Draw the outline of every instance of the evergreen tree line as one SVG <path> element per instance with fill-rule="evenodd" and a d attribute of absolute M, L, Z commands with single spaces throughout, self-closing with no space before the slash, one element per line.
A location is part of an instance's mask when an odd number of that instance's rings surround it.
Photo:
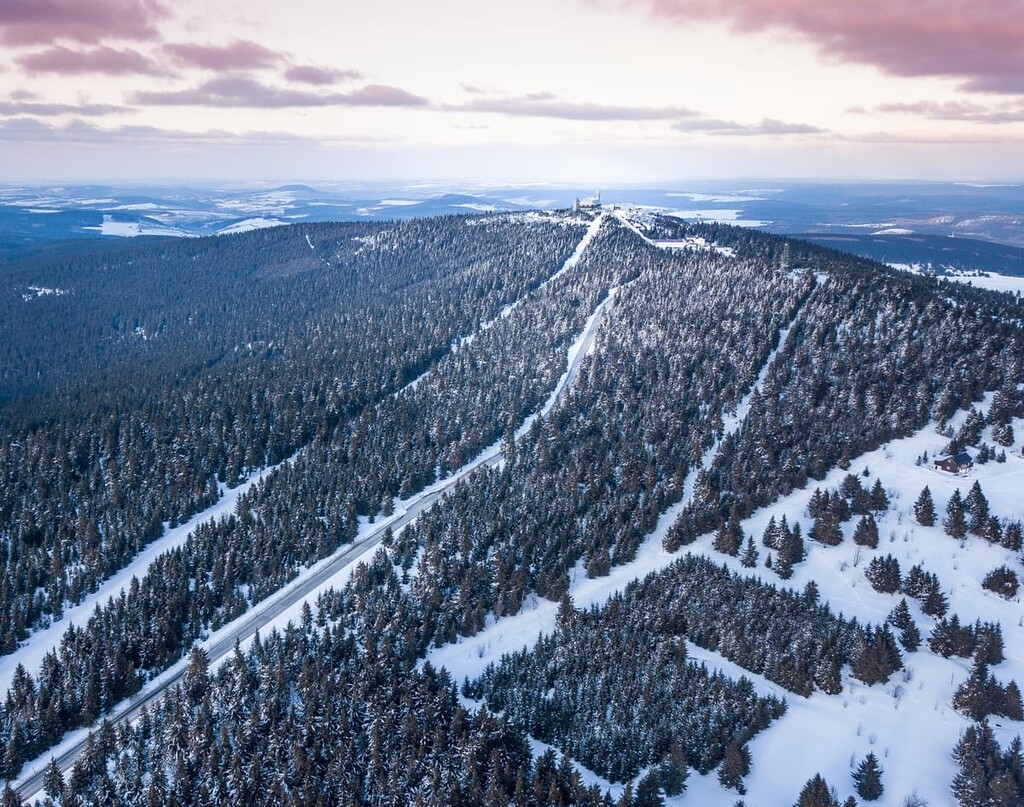
<path fill-rule="evenodd" d="M 646 611 L 630 594 L 616 595 L 603 608 L 577 613 L 565 599 L 555 633 L 541 638 L 534 647 L 503 656 L 498 665 L 491 664 L 479 679 L 464 686 L 464 694 L 486 700 L 490 708 L 507 715 L 531 735 L 559 748 L 613 782 L 629 781 L 646 765 L 660 766 L 671 748 L 682 755 L 695 770 L 705 774 L 724 760 L 727 747 L 742 744 L 784 712 L 784 704 L 773 697 L 758 697 L 748 679 L 733 681 L 687 659 L 685 620 L 677 615 Z"/>
<path fill-rule="evenodd" d="M 342 426 L 257 485 L 238 501 L 237 516 L 200 526 L 181 547 L 159 557 L 139 584 L 95 614 L 84 628 L 69 628 L 56 652 L 47 655 L 34 688 L 21 687 L 0 716 L 0 739 L 8 748 L 3 768 L 11 772 L 53 743 L 68 729 L 87 724 L 176 660 L 192 642 L 232 619 L 292 579 L 300 568 L 321 559 L 354 536 L 361 505 L 372 513 L 399 491 L 400 477 L 385 473 L 395 457 L 408 457 L 404 472 L 414 474 L 416 490 L 434 478 L 437 453 L 415 453 L 415 437 L 425 425 L 414 418 L 390 418 L 398 404 L 385 403 L 373 408 L 374 416 Z M 471 456 L 493 441 L 492 424 L 516 424 L 493 410 L 505 404 L 520 413 L 538 405 L 545 395 L 532 359 L 551 369 L 545 376 L 552 387 L 564 364 L 566 343 L 582 326 L 588 312 L 578 303 L 601 294 L 600 277 L 612 276 L 600 252 L 489 328 L 482 336 L 436 364 L 429 381 L 398 395 L 402 407 L 418 412 L 430 430 L 436 423 L 485 421 L 488 410 L 494 413 L 487 428 L 440 433 L 456 444 L 436 449 Z M 117 681 L 97 700 L 86 691 L 87 681 Z M 353 461 L 345 447 L 354 434 L 377 436 L 360 442 Z M 494 342 L 512 346 L 495 356 L 487 352 Z M 447 387 L 463 394 L 437 395 L 438 389 Z M 39 718 L 43 731 L 29 729 Z M 538 316 L 551 327 L 537 328 Z M 360 499 L 360 490 L 373 493 Z"/>
<path fill-rule="evenodd" d="M 332 679 L 322 696 L 326 703 L 347 697 L 349 681 L 366 675 L 366 693 L 376 687 L 401 699 L 403 683 L 429 646 L 477 632 L 489 616 L 518 612 L 529 592 L 560 598 L 579 560 L 591 575 L 633 557 L 659 514 L 682 495 L 682 483 L 701 454 L 721 436 L 723 415 L 750 389 L 781 327 L 801 313 L 737 439 L 729 440 L 701 486 L 689 524 L 715 527 L 734 513 L 748 514 L 757 495 L 773 496 L 798 479 L 800 462 L 823 472 L 885 435 L 947 407 L 951 411 L 1019 373 L 1020 335 L 1003 324 L 1009 305 L 1000 298 L 903 279 L 757 233 L 729 233 L 736 261 L 712 253 L 665 253 L 647 246 L 614 225 L 549 292 L 565 294 L 557 316 L 582 323 L 601 294 L 587 296 L 588 273 L 606 287 L 639 278 L 616 295 L 605 332 L 570 392 L 520 440 L 506 439 L 502 468 L 478 472 L 394 540 L 345 590 L 324 598 L 322 626 L 308 618 L 293 634 L 328 636 L 354 645 L 351 677 Z M 332 423 L 318 444 L 251 492 L 234 519 L 210 526 L 167 563 L 168 576 L 147 576 L 120 606 L 115 601 L 91 621 L 61 673 L 99 681 L 92 688 L 101 704 L 119 651 L 125 668 L 162 651 L 180 658 L 193 637 L 293 575 L 296 568 L 351 535 L 359 508 L 385 506 L 390 484 L 403 485 L 390 469 L 356 498 L 364 447 L 347 457 L 353 433 Z M 625 596 L 649 617 L 686 625 L 689 639 L 803 695 L 817 687 L 834 692 L 843 665 L 864 655 L 870 676 L 894 661 L 889 633 L 836 618 L 810 588 L 801 594 L 746 580 L 704 559 L 682 558 L 671 569 L 633 586 Z M 294 776 L 305 750 L 335 734 L 317 723 L 317 739 L 298 726 L 309 706 L 298 697 L 303 662 L 320 656 L 283 641 L 288 650 L 265 667 L 275 686 L 256 699 L 275 719 L 258 735 L 279 737 L 275 745 L 258 745 L 248 761 L 266 759 L 267 782 L 285 782 L 285 800 L 298 798 Z M 434 370 L 465 395 L 466 413 L 479 401 L 509 401 L 508 412 L 528 411 L 530 404 L 485 392 L 516 354 L 502 353 L 496 368 L 483 369 L 491 353 L 465 361 L 492 329 L 522 343 L 525 356 L 535 343 L 526 334 L 526 303 L 447 357 Z M 387 792 L 346 779 L 339 791 L 350 802 L 417 803 L 402 780 L 427 742 L 424 724 L 407 718 L 391 736 L 413 756 L 386 756 L 375 782 L 388 777 Z M 40 676 L 19 676 L 19 693 L 3 716 L 5 746 L 32 740 L 36 718 L 52 706 L 80 712 L 87 686 L 40 699 Z M 181 787 L 177 763 L 158 764 L 167 737 L 187 731 L 201 704 L 170 716 L 135 767 L 154 799 L 192 803 L 169 788 Z M 514 775 L 524 786 L 502 791 L 500 774 L 476 775 L 484 794 L 494 787 L 494 803 L 507 803 L 537 782 L 538 772 L 556 769 L 553 759 Z M 674 766 L 659 766 L 625 801 L 656 800 L 659 787 L 685 769 L 677 743 L 667 748 Z M 721 767 L 726 785 L 741 788 L 746 746 L 728 743 Z M 83 767 L 108 794 L 128 786 L 114 776 L 114 753 Z M 461 796 L 461 780 L 421 798 L 423 803 L 486 803 L 477 791 Z M 460 416 L 429 384 L 410 413 Z M 401 393 L 392 408 L 379 385 L 367 401 L 389 421 L 419 389 Z M 368 443 L 400 454 L 420 423 L 389 430 L 395 439 Z M 557 799 L 546 772 L 545 804 L 593 797 L 557 783 Z M 352 251 L 387 252 L 390 235 L 368 234 Z M 219 720 L 202 734 L 220 740 L 220 726 L 228 725 L 223 758 L 243 743 L 233 742 L 230 725 Z M 438 743 L 456 756 L 473 742 L 451 733 Z M 373 754 L 331 750 L 357 770 Z M 919 368 L 942 352 L 934 386 Z M 388 382 L 393 392 L 437 357 Z M 458 450 L 487 440 L 487 432 L 473 429 Z M 211 691 L 211 707 L 233 700 L 201 677 Z M 163 623 L 157 611 L 163 598 L 179 611 Z M 564 354 L 564 337 L 553 334 L 548 355 Z M 202 768 L 214 784 L 228 775 L 213 765 Z M 885 372 L 875 373 L 873 363 L 891 348 Z M 523 735 L 490 723 L 481 733 Z M 69 789 L 97 800 L 83 779 Z M 412 466 L 445 456 L 422 450 Z M 904 316 L 918 329 L 911 340 L 898 320 Z M 391 427 L 366 418 L 365 434 Z M 173 646 L 163 650 L 155 638 L 165 629 Z"/>
<path fill-rule="evenodd" d="M 793 263 L 828 271 L 828 280 L 812 295 L 753 401 L 738 434 L 727 437 L 708 473 L 710 495 L 693 501 L 665 541 L 670 549 L 718 527 L 736 507 L 741 518 L 814 479 L 821 479 L 833 466 L 848 467 L 850 458 L 874 449 L 890 439 L 907 436 L 925 426 L 932 417 L 944 423 L 957 409 L 967 408 L 987 390 L 1002 390 L 1002 399 L 1013 411 L 1021 410 L 1022 340 L 1018 302 L 999 297 L 977 298 L 977 306 L 955 305 L 937 293 L 933 283 L 793 243 Z"/>
<path fill-rule="evenodd" d="M 420 373 L 451 344 L 552 274 L 582 234 L 578 227 L 492 223 L 469 227 L 463 219 L 450 218 L 395 225 L 319 225 L 231 239 L 205 239 L 183 245 L 129 249 L 116 261 L 84 259 L 35 271 L 39 283 L 66 284 L 75 291 L 28 315 L 16 306 L 9 320 L 0 314 L 0 367 L 23 385 L 0 397 L 0 450 L 0 652 L 11 652 L 28 631 L 83 597 L 163 531 L 217 501 L 220 484 L 235 485 L 246 472 L 282 460 Z M 33 365 L 16 372 L 20 356 Z M 298 261 L 302 273 L 285 269 Z M 535 339 L 545 338 L 541 321 Z"/>

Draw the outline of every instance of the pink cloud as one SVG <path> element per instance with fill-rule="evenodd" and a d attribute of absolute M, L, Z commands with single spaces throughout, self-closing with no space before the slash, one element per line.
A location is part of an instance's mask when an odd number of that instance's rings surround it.
<path fill-rule="evenodd" d="M 969 90 L 1018 93 L 1024 90 L 1024 2 L 1020 0 L 922 0 L 907 3 L 894 0 L 861 0 L 855 3 L 824 0 L 613 0 L 614 5 L 629 8 L 643 7 L 658 16 L 684 24 L 693 20 L 724 20 L 740 31 L 782 30 L 798 33 L 815 42 L 826 55 L 842 60 L 874 65 L 895 76 L 949 76 L 963 78 Z M 597 0 L 587 0 L 592 4 L 604 4 Z"/>
<path fill-rule="evenodd" d="M 156 24 L 169 15 L 165 6 L 156 0 L 26 0 L 1 0 L 0 5 L 0 41 L 13 45 L 49 44 L 58 39 L 68 39 L 85 43 L 94 43 L 107 39 L 151 40 L 157 36 Z"/>
<path fill-rule="evenodd" d="M 217 71 L 263 68 L 275 66 L 282 58 L 281 54 L 252 41 L 244 40 L 237 40 L 225 45 L 205 45 L 190 43 L 170 43 L 163 46 L 163 50 L 180 66 L 195 67 Z"/>
<path fill-rule="evenodd" d="M 30 72 L 45 72 L 63 74 L 100 73 L 111 75 L 140 74 L 161 75 L 166 72 L 147 57 L 132 49 L 115 49 L 104 46 L 82 51 L 74 50 L 61 46 L 56 46 L 47 50 L 29 53 L 17 58 L 16 62 Z"/>
<path fill-rule="evenodd" d="M 359 79 L 363 76 L 359 71 L 352 69 L 342 70 L 330 68 L 324 68 L 311 65 L 297 65 L 289 68 L 285 73 L 285 78 L 291 82 L 307 84 L 317 86 L 329 86 L 343 81 Z"/>
<path fill-rule="evenodd" d="M 346 106 L 421 107 L 429 103 L 426 99 L 396 87 L 381 85 L 369 85 L 347 93 L 284 89 L 267 86 L 249 76 L 229 75 L 211 79 L 196 87 L 182 90 L 136 92 L 131 101 L 139 104 L 263 108 Z"/>
<path fill-rule="evenodd" d="M 1002 103 L 991 106 L 963 101 L 922 101 L 918 102 L 884 103 L 872 109 L 854 108 L 847 111 L 858 113 L 878 113 L 911 115 L 934 120 L 962 121 L 991 124 L 1016 123 L 1024 121 L 1024 105 L 1019 102 Z"/>

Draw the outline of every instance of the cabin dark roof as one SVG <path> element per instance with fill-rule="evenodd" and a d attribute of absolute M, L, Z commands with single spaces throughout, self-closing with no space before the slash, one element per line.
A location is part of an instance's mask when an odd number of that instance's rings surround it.
<path fill-rule="evenodd" d="M 973 461 L 969 453 L 965 451 L 962 451 L 953 456 L 952 458 L 957 464 L 962 465 L 966 465 L 973 464 Z"/>

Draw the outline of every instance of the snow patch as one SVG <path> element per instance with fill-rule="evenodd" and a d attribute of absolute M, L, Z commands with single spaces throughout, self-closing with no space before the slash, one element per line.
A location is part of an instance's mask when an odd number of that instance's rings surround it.
<path fill-rule="evenodd" d="M 240 233 L 288 224 L 289 222 L 277 219 L 257 217 L 243 220 L 222 228 L 216 232 L 220 235 L 224 235 Z"/>
<path fill-rule="evenodd" d="M 81 229 L 99 231 L 101 235 L 121 237 L 156 236 L 187 237 L 195 237 L 194 235 L 178 229 L 153 222 L 141 221 L 116 221 L 111 215 L 104 215 L 102 224 L 98 226 L 85 226 Z"/>
<path fill-rule="evenodd" d="M 72 293 L 68 289 L 34 286 L 27 286 L 28 291 L 21 295 L 23 300 L 27 302 L 41 297 L 50 296 L 62 296 Z"/>

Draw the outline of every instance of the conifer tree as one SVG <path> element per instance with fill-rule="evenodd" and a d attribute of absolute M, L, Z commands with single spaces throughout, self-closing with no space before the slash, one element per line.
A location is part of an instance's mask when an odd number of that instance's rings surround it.
<path fill-rule="evenodd" d="M 868 514 L 862 516 L 855 529 L 853 535 L 853 539 L 856 544 L 872 548 L 877 548 L 879 541 L 879 535 L 877 523 L 873 515 Z"/>
<path fill-rule="evenodd" d="M 836 546 L 840 544 L 843 538 L 839 522 L 836 517 L 830 510 L 822 513 L 816 517 L 809 533 L 810 538 L 826 546 Z"/>
<path fill-rule="evenodd" d="M 878 763 L 877 757 L 870 751 L 852 775 L 858 795 L 866 801 L 874 801 L 881 797 L 884 791 L 884 787 L 881 781 L 881 777 L 883 772 Z"/>
<path fill-rule="evenodd" d="M 725 788 L 734 789 L 742 795 L 746 790 L 742 780 L 749 773 L 751 760 L 749 751 L 746 746 L 734 739 L 726 748 L 725 755 L 719 769 L 718 778 L 720 784 Z"/>
<path fill-rule="evenodd" d="M 982 535 L 987 527 L 989 516 L 989 503 L 982 490 L 979 481 L 975 480 L 964 502 L 965 509 L 970 518 L 969 528 L 972 533 Z"/>
<path fill-rule="evenodd" d="M 804 786 L 794 807 L 839 807 L 839 802 L 834 790 L 830 787 L 820 774 L 816 774 Z"/>
<path fill-rule="evenodd" d="M 689 764 L 685 752 L 677 739 L 674 739 L 670 745 L 665 757 L 658 767 L 659 779 L 665 794 L 670 797 L 678 796 L 685 790 L 689 772 Z"/>
<path fill-rule="evenodd" d="M 924 486 L 914 506 L 914 515 L 916 520 L 923 526 L 934 526 L 936 517 L 934 503 L 928 486 Z"/>
<path fill-rule="evenodd" d="M 740 522 L 738 511 L 734 508 L 730 513 L 728 520 L 722 524 L 717 533 L 713 545 L 716 550 L 725 554 L 736 556 L 743 544 L 744 535 Z"/>
<path fill-rule="evenodd" d="M 759 554 L 752 537 L 748 536 L 747 542 L 743 553 L 741 557 L 741 565 L 747 568 L 755 568 L 758 562 Z"/>
<path fill-rule="evenodd" d="M 1012 551 L 1020 551 L 1022 547 L 1022 533 L 1021 524 L 1018 520 L 1008 523 L 1003 532 L 1001 543 L 1003 547 Z"/>
<path fill-rule="evenodd" d="M 838 695 L 843 691 L 841 676 L 840 663 L 836 652 L 830 652 L 819 661 L 815 673 L 815 683 L 825 694 Z"/>
<path fill-rule="evenodd" d="M 893 609 L 886 620 L 895 628 L 900 629 L 904 628 L 913 621 L 906 598 L 904 596 L 900 601 Z"/>
<path fill-rule="evenodd" d="M 633 802 L 633 807 L 663 807 L 664 800 L 661 794 L 661 786 L 657 769 L 651 769 L 639 782 Z"/>
<path fill-rule="evenodd" d="M 899 590 L 901 579 L 900 568 L 898 560 L 890 554 L 883 557 L 876 557 L 868 565 L 865 570 L 865 576 L 876 591 L 883 593 L 894 593 Z"/>
<path fill-rule="evenodd" d="M 947 534 L 958 540 L 962 539 L 966 536 L 968 529 L 964 504 L 959 489 L 956 489 L 952 495 L 947 505 L 946 512 L 946 518 L 944 519 L 943 526 Z"/>
<path fill-rule="evenodd" d="M 889 508 L 889 498 L 884 488 L 881 483 L 880 479 L 876 478 L 870 493 L 871 507 L 875 512 L 883 512 Z"/>

